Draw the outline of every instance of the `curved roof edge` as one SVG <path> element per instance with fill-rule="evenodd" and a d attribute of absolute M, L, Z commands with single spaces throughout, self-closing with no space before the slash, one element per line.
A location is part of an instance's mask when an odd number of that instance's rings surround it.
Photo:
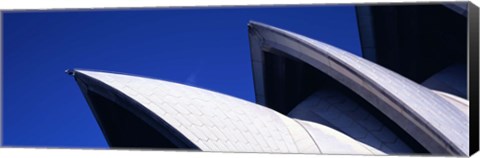
<path fill-rule="evenodd" d="M 196 150 L 200 149 L 195 144 L 185 137 L 176 129 L 161 118 L 157 117 L 156 114 L 147 108 L 139 102 L 116 88 L 95 76 L 92 76 L 89 72 L 95 72 L 93 71 L 78 69 L 69 69 L 65 71 L 68 75 L 73 76 L 85 98 L 104 136 L 110 147 L 140 147 L 149 148 L 156 147 L 156 144 L 151 141 L 159 141 L 158 136 L 162 137 L 160 141 L 163 142 L 168 141 L 178 147 L 187 148 Z M 131 124 L 129 120 L 133 120 L 136 116 L 139 120 L 132 123 L 137 124 L 145 124 L 148 128 L 153 130 L 146 133 L 142 131 L 138 133 L 132 132 L 123 133 L 123 131 L 133 130 L 134 131 L 139 129 L 130 129 L 128 124 Z M 105 101 L 99 101 L 99 97 L 110 101 L 117 107 L 108 106 Z M 125 139 L 125 134 L 137 140 Z M 124 115 L 124 112 L 120 112 L 116 109 L 124 109 L 123 111 L 131 114 Z M 146 137 L 142 140 L 138 140 L 140 135 L 143 134 L 149 134 L 139 138 Z M 120 120 L 119 117 L 127 117 L 128 120 Z M 126 126 L 118 126 L 114 124 L 127 124 Z M 140 126 L 134 126 L 137 128 L 143 128 Z M 157 146 L 158 147 L 165 147 L 163 146 Z"/>
<path fill-rule="evenodd" d="M 295 58 L 299 59 L 325 73 L 332 77 L 351 89 L 373 105 L 396 123 L 432 153 L 437 154 L 468 155 L 469 149 L 468 129 L 469 125 L 468 116 L 450 103 L 430 90 L 398 74 L 369 61 L 345 51 L 307 37 L 271 26 L 257 22 L 251 21 L 249 24 L 249 33 L 254 81 L 257 100 L 259 104 L 265 104 L 265 95 L 264 82 L 263 56 L 263 52 L 273 48 L 280 50 Z"/>

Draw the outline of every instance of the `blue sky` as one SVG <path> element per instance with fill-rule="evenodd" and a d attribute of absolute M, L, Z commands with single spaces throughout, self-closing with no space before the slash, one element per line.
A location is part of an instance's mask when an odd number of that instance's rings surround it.
<path fill-rule="evenodd" d="M 292 6 L 284 7 L 190 8 L 110 10 L 8 12 L 3 14 L 3 116 L 3 142 L 5 146 L 95 148 L 106 148 L 107 144 L 85 100 L 73 78 L 64 73 L 64 69 L 77 68 L 103 70 L 136 74 L 195 86 L 227 94 L 254 102 L 253 78 L 251 70 L 247 26 L 248 21 L 255 20 L 294 32 L 328 43 L 356 54 L 361 54 L 354 6 Z"/>

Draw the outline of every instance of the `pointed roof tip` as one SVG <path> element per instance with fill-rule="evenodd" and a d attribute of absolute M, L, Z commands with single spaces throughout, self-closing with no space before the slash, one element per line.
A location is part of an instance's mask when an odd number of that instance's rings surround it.
<path fill-rule="evenodd" d="M 248 27 L 251 28 L 265 28 L 272 29 L 283 30 L 281 29 L 280 29 L 271 25 L 256 21 L 250 20 L 248 23 Z"/>
<path fill-rule="evenodd" d="M 257 21 L 251 20 L 250 19 L 247 25 L 248 29 L 251 30 L 252 30 L 259 27 L 265 27 L 270 26 L 263 23 Z"/>
<path fill-rule="evenodd" d="M 264 24 L 262 23 L 257 21 L 251 20 L 249 20 L 248 25 L 248 26 L 255 25 Z"/>
<path fill-rule="evenodd" d="M 258 23 L 258 22 L 253 20 L 249 20 L 248 23 L 249 25 L 253 23 Z"/>
<path fill-rule="evenodd" d="M 251 20 L 248 22 L 248 26 L 261 26 L 265 27 L 270 26 L 270 25 L 257 21 Z"/>
<path fill-rule="evenodd" d="M 76 71 L 73 69 L 67 69 L 66 68 L 65 73 L 71 76 L 74 76 Z"/>

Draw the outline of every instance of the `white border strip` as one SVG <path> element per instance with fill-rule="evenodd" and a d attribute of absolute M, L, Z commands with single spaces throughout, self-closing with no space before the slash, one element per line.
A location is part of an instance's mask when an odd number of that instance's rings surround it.
<path fill-rule="evenodd" d="M 113 150 L 71 149 L 31 149 L 9 148 L 0 148 L 0 157 L 11 158 L 25 158 L 30 157 L 41 158 L 45 157 L 52 158 L 89 158 L 93 157 L 110 158 L 117 158 L 121 157 L 130 158 L 156 158 L 163 157 L 188 158 L 192 157 L 201 158 L 209 158 L 232 157 L 245 157 L 250 158 L 254 157 L 271 158 L 290 158 L 293 156 L 296 158 L 340 158 L 344 157 L 361 158 L 366 156 L 342 155 L 329 155 L 307 154 L 284 154 L 262 153 L 228 153 L 212 152 L 172 151 L 164 151 L 132 150 Z M 407 156 L 410 158 L 423 158 L 425 157 L 419 156 Z M 390 158 L 398 158 L 403 156 L 387 156 Z M 378 157 L 385 157 L 383 156 L 375 156 Z"/>
<path fill-rule="evenodd" d="M 127 0 L 60 0 L 56 1 L 52 0 L 4 0 L 0 2 L 0 10 L 35 10 L 58 9 L 86 9 L 101 8 L 105 9 L 120 8 L 134 8 L 157 7 L 181 7 L 204 6 L 236 6 L 259 5 L 286 5 L 290 4 L 300 5 L 323 4 L 341 4 L 364 3 L 413 3 L 436 2 L 453 2 L 456 0 L 295 0 L 248 0 L 236 1 L 214 0 L 181 0 L 173 1 L 175 0 L 165 1 L 143 0 L 133 0 L 135 1 Z"/>

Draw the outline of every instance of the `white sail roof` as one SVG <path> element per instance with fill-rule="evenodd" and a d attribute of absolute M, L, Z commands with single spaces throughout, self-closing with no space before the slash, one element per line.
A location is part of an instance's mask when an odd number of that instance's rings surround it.
<path fill-rule="evenodd" d="M 171 82 L 129 75 L 83 70 L 75 70 L 75 76 L 80 80 L 96 80 L 113 90 L 108 92 L 120 92 L 139 103 L 154 114 L 148 117 L 158 117 L 174 128 L 199 148 L 204 151 L 254 152 L 305 153 L 314 153 L 337 154 L 345 153 L 354 154 L 383 154 L 333 129 L 314 123 L 301 123 L 265 107 L 240 99 L 219 93 L 203 89 Z M 337 146 L 343 148 L 331 148 Z"/>

